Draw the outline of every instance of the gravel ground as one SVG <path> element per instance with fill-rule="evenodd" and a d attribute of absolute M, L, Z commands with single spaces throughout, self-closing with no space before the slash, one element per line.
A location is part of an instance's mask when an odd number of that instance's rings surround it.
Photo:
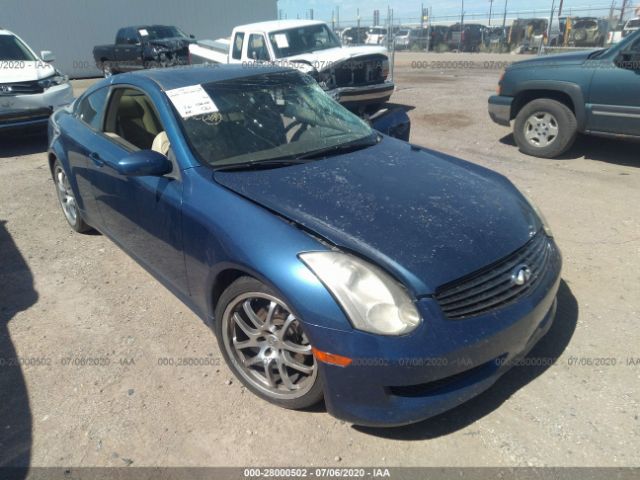
<path fill-rule="evenodd" d="M 514 146 L 508 129 L 492 124 L 486 112 L 486 99 L 495 89 L 503 61 L 513 61 L 514 56 L 404 54 L 397 56 L 395 103 L 410 108 L 413 142 L 463 158 L 501 172 L 536 201 L 547 216 L 564 255 L 565 264 L 557 322 L 528 358 L 532 365 L 516 367 L 486 393 L 448 413 L 414 426 L 387 430 L 357 428 L 330 417 L 322 408 L 307 412 L 286 411 L 263 402 L 242 388 L 223 363 L 212 333 L 193 314 L 139 266 L 102 235 L 76 235 L 67 226 L 57 202 L 46 164 L 46 139 L 20 136 L 0 139 L 0 362 L 0 458 L 0 465 L 19 458 L 36 466 L 132 466 L 357 465 L 412 466 L 638 466 L 640 358 L 638 324 L 640 309 L 640 196 L 638 144 L 584 137 L 562 160 L 542 160 L 521 155 Z M 159 366 L 159 358 L 209 358 L 209 366 L 175 367 Z M 94 357 L 100 365 L 74 365 L 70 358 Z M 579 365 L 589 360 L 602 358 L 604 365 Z M 8 358 L 20 358 L 23 366 L 8 365 Z M 91 82 L 78 81 L 77 94 Z"/>

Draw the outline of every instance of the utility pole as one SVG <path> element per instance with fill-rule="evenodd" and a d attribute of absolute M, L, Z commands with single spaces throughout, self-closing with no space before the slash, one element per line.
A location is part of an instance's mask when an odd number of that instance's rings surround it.
<path fill-rule="evenodd" d="M 624 21 L 624 17 L 625 15 L 628 2 L 628 0 L 623 0 L 621 9 L 620 18 L 620 22 L 622 22 Z"/>
<path fill-rule="evenodd" d="M 421 32 L 424 28 L 424 3 L 421 4 L 420 15 L 420 24 Z"/>
<path fill-rule="evenodd" d="M 552 25 L 555 11 L 555 0 L 553 0 L 549 20 L 547 32 L 547 38 L 550 43 L 550 39 L 551 29 Z M 544 50 L 545 46 L 544 44 L 544 40 L 542 40 L 539 47 L 538 55 L 541 55 Z"/>
<path fill-rule="evenodd" d="M 339 6 L 336 6 L 336 21 L 337 27 L 339 30 L 340 26 L 340 13 Z"/>
<path fill-rule="evenodd" d="M 336 10 L 332 9 L 332 14 L 331 18 L 332 26 L 332 31 L 334 31 L 336 30 L 335 21 L 335 11 Z"/>
<path fill-rule="evenodd" d="M 460 33 L 458 45 L 458 53 L 461 49 L 464 29 L 464 0 L 461 0 L 461 16 L 460 29 Z"/>
<path fill-rule="evenodd" d="M 495 0 L 489 0 L 490 6 L 489 14 L 488 25 L 490 28 L 491 24 L 492 15 L 492 11 L 493 1 Z"/>
<path fill-rule="evenodd" d="M 310 10 L 310 15 L 309 13 L 310 20 L 314 20 L 314 10 L 312 7 Z"/>
<path fill-rule="evenodd" d="M 502 24 L 503 32 L 506 27 L 506 20 L 508 5 L 508 0 L 505 0 L 504 10 L 503 19 L 503 26 Z"/>

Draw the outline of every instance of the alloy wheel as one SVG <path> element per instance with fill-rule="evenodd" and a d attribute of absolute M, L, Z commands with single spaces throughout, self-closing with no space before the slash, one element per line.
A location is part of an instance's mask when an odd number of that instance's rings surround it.
<path fill-rule="evenodd" d="M 222 328 L 223 342 L 228 355 L 238 373 L 253 386 L 271 398 L 283 400 L 299 398 L 308 393 L 314 385 L 318 371 L 316 361 L 312 353 L 310 344 L 297 318 L 284 302 L 273 296 L 258 292 L 251 292 L 236 297 L 225 309 L 222 320 Z"/>
<path fill-rule="evenodd" d="M 75 225 L 77 220 L 78 213 L 76 201 L 67 176 L 62 167 L 58 166 L 55 169 L 55 177 L 56 189 L 61 206 L 68 221 L 71 225 Z"/>

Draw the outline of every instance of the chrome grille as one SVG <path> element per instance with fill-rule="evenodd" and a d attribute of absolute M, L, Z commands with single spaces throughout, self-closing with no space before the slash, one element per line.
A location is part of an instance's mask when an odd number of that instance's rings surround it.
<path fill-rule="evenodd" d="M 39 85 L 37 81 L 33 81 L 30 82 L 4 83 L 0 84 L 0 96 L 10 96 L 28 94 L 32 94 L 43 93 L 44 89 Z"/>
<path fill-rule="evenodd" d="M 538 232 L 524 247 L 493 265 L 442 287 L 437 292 L 435 297 L 445 315 L 450 319 L 463 319 L 496 310 L 515 301 L 532 289 L 543 279 L 548 267 L 552 252 L 553 245 L 543 232 Z M 528 267 L 531 277 L 521 285 L 516 282 L 514 278 L 515 271 L 524 266 Z"/>

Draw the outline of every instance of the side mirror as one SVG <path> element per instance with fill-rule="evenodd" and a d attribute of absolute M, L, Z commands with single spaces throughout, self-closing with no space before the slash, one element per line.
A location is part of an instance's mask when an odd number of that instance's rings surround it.
<path fill-rule="evenodd" d="M 51 51 L 45 50 L 41 52 L 40 57 L 42 61 L 49 63 L 54 62 L 55 60 L 55 56 Z"/>
<path fill-rule="evenodd" d="M 117 173 L 126 176 L 162 176 L 171 172 L 173 168 L 172 163 L 164 155 L 152 150 L 141 150 L 125 157 L 119 160 L 116 166 Z"/>

